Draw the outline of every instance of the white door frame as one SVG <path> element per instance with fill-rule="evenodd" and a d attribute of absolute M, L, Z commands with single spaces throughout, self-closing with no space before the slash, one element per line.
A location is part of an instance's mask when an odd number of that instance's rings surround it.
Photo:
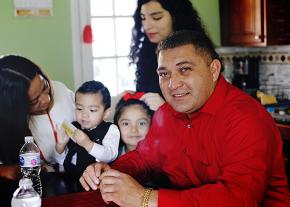
<path fill-rule="evenodd" d="M 83 43 L 83 36 L 82 32 L 85 25 L 90 24 L 90 0 L 71 0 L 71 14 L 72 36 L 73 59 L 74 79 L 74 85 L 77 89 L 83 82 L 94 79 L 93 70 L 93 62 L 92 49 L 92 45 L 87 43 Z"/>

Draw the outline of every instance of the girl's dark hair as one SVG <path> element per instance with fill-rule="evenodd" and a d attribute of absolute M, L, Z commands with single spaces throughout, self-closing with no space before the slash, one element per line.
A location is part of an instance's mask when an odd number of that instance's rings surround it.
<path fill-rule="evenodd" d="M 142 107 L 149 116 L 151 120 L 152 118 L 154 113 L 145 102 L 138 99 L 129 99 L 126 101 L 123 99 L 121 99 L 117 104 L 115 108 L 114 121 L 115 124 L 118 125 L 118 122 L 124 110 L 129 106 L 135 105 L 139 105 L 142 106 Z"/>
<path fill-rule="evenodd" d="M 130 64 L 136 64 L 136 91 L 153 92 L 157 92 L 161 94 L 158 81 L 158 76 L 156 72 L 157 66 L 157 57 L 156 52 L 157 44 L 151 43 L 142 29 L 142 23 L 140 15 L 141 7 L 142 5 L 151 1 L 155 1 L 160 3 L 163 8 L 169 12 L 172 17 L 173 21 L 173 30 L 175 31 L 185 29 L 193 30 L 202 32 L 206 33 L 203 25 L 197 11 L 193 7 L 190 0 L 138 0 L 137 7 L 133 16 L 135 24 L 132 30 L 132 38 L 130 52 L 129 56 L 130 60 Z M 154 80 L 149 84 L 145 82 L 149 79 L 152 79 L 153 76 Z M 158 91 L 155 89 L 158 88 Z"/>
<path fill-rule="evenodd" d="M 94 94 L 99 93 L 101 94 L 103 99 L 102 101 L 104 105 L 105 109 L 105 110 L 111 107 L 111 98 L 110 93 L 107 87 L 104 86 L 103 83 L 102 83 L 98 81 L 92 80 L 93 81 L 88 81 L 84 83 L 80 86 L 76 92 L 76 93 L 87 94 Z"/>
<path fill-rule="evenodd" d="M 30 102 L 28 92 L 31 81 L 38 74 L 42 76 L 49 81 L 47 77 L 35 63 L 23 57 L 14 55 L 8 55 L 0 57 L 0 130 L 1 141 L 0 150 L 0 160 L 5 163 L 17 163 L 19 151 L 24 142 L 24 136 L 29 135 L 30 133 L 28 125 L 28 121 L 30 109 Z"/>
<path fill-rule="evenodd" d="M 114 124 L 116 124 L 119 128 L 118 122 L 121 116 L 125 109 L 129 106 L 136 105 L 140 105 L 145 111 L 149 116 L 151 121 L 154 113 L 145 102 L 138 99 L 129 99 L 126 101 L 122 98 L 117 104 L 115 108 L 114 120 Z M 122 152 L 122 147 L 126 144 L 121 140 L 123 139 L 120 139 L 119 148 L 119 156 L 120 156 Z"/>

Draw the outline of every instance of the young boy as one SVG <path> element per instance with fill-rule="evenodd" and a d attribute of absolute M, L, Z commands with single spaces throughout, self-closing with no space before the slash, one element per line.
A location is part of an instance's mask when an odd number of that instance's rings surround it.
<path fill-rule="evenodd" d="M 81 85 L 79 89 L 76 92 L 75 96 L 76 112 L 76 121 L 72 123 L 77 129 L 74 130 L 72 135 L 64 133 L 60 133 L 59 139 L 56 145 L 56 151 L 60 154 L 64 154 L 65 158 L 64 163 L 64 170 L 74 179 L 78 179 L 89 164 L 102 161 L 108 163 L 112 162 L 117 158 L 118 152 L 118 148 L 120 137 L 120 133 L 117 126 L 109 122 L 105 122 L 104 119 L 108 114 L 111 103 L 111 99 L 109 91 L 101 82 L 95 81 L 88 81 Z M 68 136 L 72 136 L 70 140 Z"/>

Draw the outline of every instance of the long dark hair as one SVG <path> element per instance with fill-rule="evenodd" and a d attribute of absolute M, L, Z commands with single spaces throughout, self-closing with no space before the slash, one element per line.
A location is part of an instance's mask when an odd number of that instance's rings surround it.
<path fill-rule="evenodd" d="M 28 92 L 31 82 L 36 76 L 38 74 L 42 76 L 49 81 L 47 77 L 38 66 L 28 59 L 20 56 L 12 55 L 8 55 L 0 58 L 0 130 L 1 145 L 0 146 L 0 160 L 5 163 L 9 164 L 18 162 L 18 153 L 24 142 L 24 136 L 29 135 L 30 133 L 28 125 L 28 121 L 30 108 L 30 102 Z"/>
<path fill-rule="evenodd" d="M 151 43 L 142 29 L 142 23 L 140 15 L 141 7 L 142 5 L 151 1 L 155 1 L 160 3 L 163 8 L 169 12 L 172 17 L 173 21 L 173 30 L 175 31 L 185 29 L 193 30 L 203 32 L 205 33 L 205 30 L 197 11 L 193 7 L 189 0 L 138 0 L 137 7 L 133 16 L 135 24 L 132 30 L 132 38 L 130 52 L 129 56 L 130 60 L 130 64 L 136 64 L 136 91 L 157 92 L 161 94 L 158 81 L 158 77 L 156 72 L 157 64 L 157 57 L 156 52 L 157 44 Z M 148 86 L 147 79 L 152 80 L 152 76 L 154 78 L 151 84 L 153 89 L 143 88 L 143 84 Z"/>

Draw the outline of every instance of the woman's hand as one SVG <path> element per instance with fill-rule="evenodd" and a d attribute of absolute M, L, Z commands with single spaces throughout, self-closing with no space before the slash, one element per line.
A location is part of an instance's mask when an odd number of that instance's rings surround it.
<path fill-rule="evenodd" d="M 165 103 L 164 99 L 157 93 L 153 93 L 149 92 L 150 93 L 145 93 L 141 98 L 140 100 L 144 101 L 149 107 L 151 110 L 156 111 L 159 107 Z"/>

